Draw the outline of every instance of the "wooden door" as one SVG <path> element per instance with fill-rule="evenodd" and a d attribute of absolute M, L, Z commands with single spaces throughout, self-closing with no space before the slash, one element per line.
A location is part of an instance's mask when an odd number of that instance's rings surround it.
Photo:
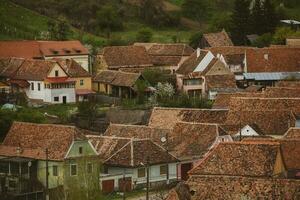
<path fill-rule="evenodd" d="M 181 165 L 181 179 L 185 181 L 188 179 L 188 170 L 189 172 L 192 168 L 192 163 L 184 163 L 182 164 Z"/>
<path fill-rule="evenodd" d="M 105 193 L 110 193 L 114 191 L 114 180 L 105 180 L 103 181 L 102 182 L 102 192 Z"/>

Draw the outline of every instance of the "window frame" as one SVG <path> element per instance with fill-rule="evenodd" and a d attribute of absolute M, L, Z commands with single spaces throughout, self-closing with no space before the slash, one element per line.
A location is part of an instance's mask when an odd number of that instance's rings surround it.
<path fill-rule="evenodd" d="M 78 152 L 81 156 L 83 153 L 83 147 L 81 146 L 79 146 L 78 151 Z"/>
<path fill-rule="evenodd" d="M 59 102 L 59 96 L 54 96 L 54 102 Z M 57 101 L 56 99 L 57 97 Z"/>
<path fill-rule="evenodd" d="M 52 168 L 52 175 L 56 177 L 56 175 L 57 177 L 59 173 L 58 169 L 58 166 L 57 165 L 53 165 Z"/>
<path fill-rule="evenodd" d="M 145 167 L 143 168 L 138 168 L 137 171 L 137 177 L 140 178 L 145 178 L 146 176 L 146 168 Z M 140 176 L 140 173 L 144 174 L 142 175 L 144 176 Z M 142 172 L 139 170 L 144 170 Z"/>
<path fill-rule="evenodd" d="M 88 162 L 87 165 L 87 173 L 89 174 L 93 173 L 93 164 L 90 162 Z"/>
<path fill-rule="evenodd" d="M 34 91 L 34 82 L 29 83 L 31 84 L 31 90 Z"/>
<path fill-rule="evenodd" d="M 37 84 L 38 88 L 38 91 L 42 90 L 41 89 L 41 83 L 39 83 Z"/>
<path fill-rule="evenodd" d="M 59 71 L 57 70 L 55 70 L 55 77 L 58 77 L 59 75 Z"/>
<path fill-rule="evenodd" d="M 163 165 L 160 165 L 160 175 L 167 175 L 167 164 Z M 164 168 L 165 168 L 165 169 L 164 170 Z"/>
<path fill-rule="evenodd" d="M 82 78 L 80 81 L 80 86 L 83 86 L 84 84 L 84 80 Z"/>
<path fill-rule="evenodd" d="M 77 164 L 70 164 L 70 176 L 77 176 L 78 174 L 78 169 Z M 72 167 L 75 167 L 75 172 L 77 173 L 73 174 L 72 173 Z"/>

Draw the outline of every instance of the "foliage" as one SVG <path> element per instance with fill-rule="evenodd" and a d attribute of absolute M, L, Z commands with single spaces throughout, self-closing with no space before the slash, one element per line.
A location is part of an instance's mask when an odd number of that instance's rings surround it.
<path fill-rule="evenodd" d="M 209 27 L 209 31 L 212 32 L 217 32 L 223 30 L 221 29 L 230 30 L 232 29 L 232 23 L 231 16 L 229 12 L 222 12 L 213 16 L 211 20 L 210 19 Z"/>
<path fill-rule="evenodd" d="M 199 47 L 199 45 L 203 36 L 203 33 L 202 32 L 198 32 L 196 33 L 195 33 L 191 36 L 189 40 L 189 44 L 192 48 L 197 49 L 195 48 Z"/>
<path fill-rule="evenodd" d="M 284 45 L 286 40 L 286 38 L 293 36 L 300 36 L 300 31 L 295 31 L 290 28 L 284 27 L 280 28 L 278 28 L 275 32 L 274 34 L 272 43 L 275 44 L 279 44 Z"/>
<path fill-rule="evenodd" d="M 246 36 L 249 32 L 250 12 L 249 8 L 250 6 L 250 1 L 248 0 L 235 0 L 234 11 L 233 10 L 232 20 L 232 24 L 233 24 L 231 32 L 232 36 L 233 39 L 236 45 L 245 45 L 246 43 Z"/>
<path fill-rule="evenodd" d="M 254 46 L 262 48 L 262 47 L 266 47 L 270 46 L 270 43 L 271 45 L 273 39 L 273 35 L 270 33 L 266 33 L 262 35 L 257 38 L 253 45 Z"/>
<path fill-rule="evenodd" d="M 163 83 L 168 82 L 169 79 L 164 71 L 159 69 L 145 69 L 142 74 L 146 81 L 147 80 L 151 86 L 156 86 L 159 82 Z"/>
<path fill-rule="evenodd" d="M 204 20 L 202 19 L 206 19 L 210 12 L 209 11 L 211 8 L 209 2 L 211 1 L 203 0 L 185 0 L 182 5 L 182 11 L 185 16 L 195 20 L 199 23 L 200 23 Z"/>
<path fill-rule="evenodd" d="M 264 19 L 264 14 L 263 5 L 261 0 L 255 0 L 254 3 L 254 5 L 252 9 L 251 15 L 251 19 L 252 33 L 259 34 L 259 35 L 264 33 L 264 22 L 263 17 Z"/>
<path fill-rule="evenodd" d="M 145 91 L 148 85 L 146 81 L 142 80 L 138 80 L 136 83 L 137 97 L 138 102 L 139 104 L 143 104 L 145 100 Z"/>
<path fill-rule="evenodd" d="M 59 21 L 55 21 L 51 20 L 48 21 L 48 26 L 49 38 L 47 39 L 54 40 L 66 40 L 68 39 L 71 32 L 70 26 L 65 18 L 61 18 Z"/>
<path fill-rule="evenodd" d="M 110 35 L 112 31 L 121 30 L 123 27 L 122 20 L 118 13 L 117 14 L 116 8 L 110 5 L 105 5 L 98 11 L 97 12 L 97 25 L 99 26 L 100 30 L 100 31 L 104 31 L 107 35 L 107 38 L 110 38 Z"/>
<path fill-rule="evenodd" d="M 163 102 L 168 99 L 172 97 L 175 93 L 175 89 L 173 87 L 170 83 L 158 83 L 156 87 L 155 95 L 158 101 L 162 101 Z"/>
<path fill-rule="evenodd" d="M 144 29 L 141 29 L 137 32 L 136 39 L 137 42 L 150 42 L 152 38 L 153 34 L 151 30 L 152 29 L 146 28 L 142 28 Z"/>

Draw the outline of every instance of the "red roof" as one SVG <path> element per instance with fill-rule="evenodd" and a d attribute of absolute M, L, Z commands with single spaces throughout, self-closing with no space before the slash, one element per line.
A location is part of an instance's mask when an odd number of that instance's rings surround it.
<path fill-rule="evenodd" d="M 10 57 L 33 58 L 41 58 L 45 56 L 55 56 L 76 55 L 85 55 L 89 53 L 87 49 L 78 41 L 0 41 L 0 57 Z"/>
<path fill-rule="evenodd" d="M 28 81 L 24 80 L 16 80 L 12 79 L 8 81 L 10 84 L 15 84 L 22 88 L 25 88 L 30 86 L 30 83 Z"/>
<path fill-rule="evenodd" d="M 76 82 L 76 80 L 68 77 L 47 77 L 45 80 L 45 82 L 52 83 L 63 83 Z"/>

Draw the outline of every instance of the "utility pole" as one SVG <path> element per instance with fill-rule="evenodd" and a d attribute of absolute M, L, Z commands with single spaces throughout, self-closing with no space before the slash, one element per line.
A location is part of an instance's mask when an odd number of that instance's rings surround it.
<path fill-rule="evenodd" d="M 126 181 L 125 174 L 125 168 L 123 171 L 123 200 L 127 199 L 126 198 L 125 195 L 126 187 L 126 183 L 125 179 Z"/>
<path fill-rule="evenodd" d="M 167 162 L 166 167 L 166 173 L 167 185 L 169 185 L 169 165 Z M 168 138 L 169 134 L 168 136 L 169 133 L 167 133 L 166 136 L 166 151 L 168 156 L 169 152 L 169 146 L 168 148 L 169 144 L 168 142 L 169 140 L 169 136 Z"/>
<path fill-rule="evenodd" d="M 46 155 L 46 190 L 45 199 L 48 200 L 49 200 L 49 181 L 48 183 L 49 179 L 49 175 L 48 170 L 49 172 L 48 167 L 48 149 L 47 147 L 45 151 Z"/>
<path fill-rule="evenodd" d="M 149 200 L 149 170 L 150 172 L 149 167 L 149 156 L 147 156 L 146 163 L 147 161 L 146 165 L 147 171 L 147 176 L 146 191 L 146 200 Z"/>

